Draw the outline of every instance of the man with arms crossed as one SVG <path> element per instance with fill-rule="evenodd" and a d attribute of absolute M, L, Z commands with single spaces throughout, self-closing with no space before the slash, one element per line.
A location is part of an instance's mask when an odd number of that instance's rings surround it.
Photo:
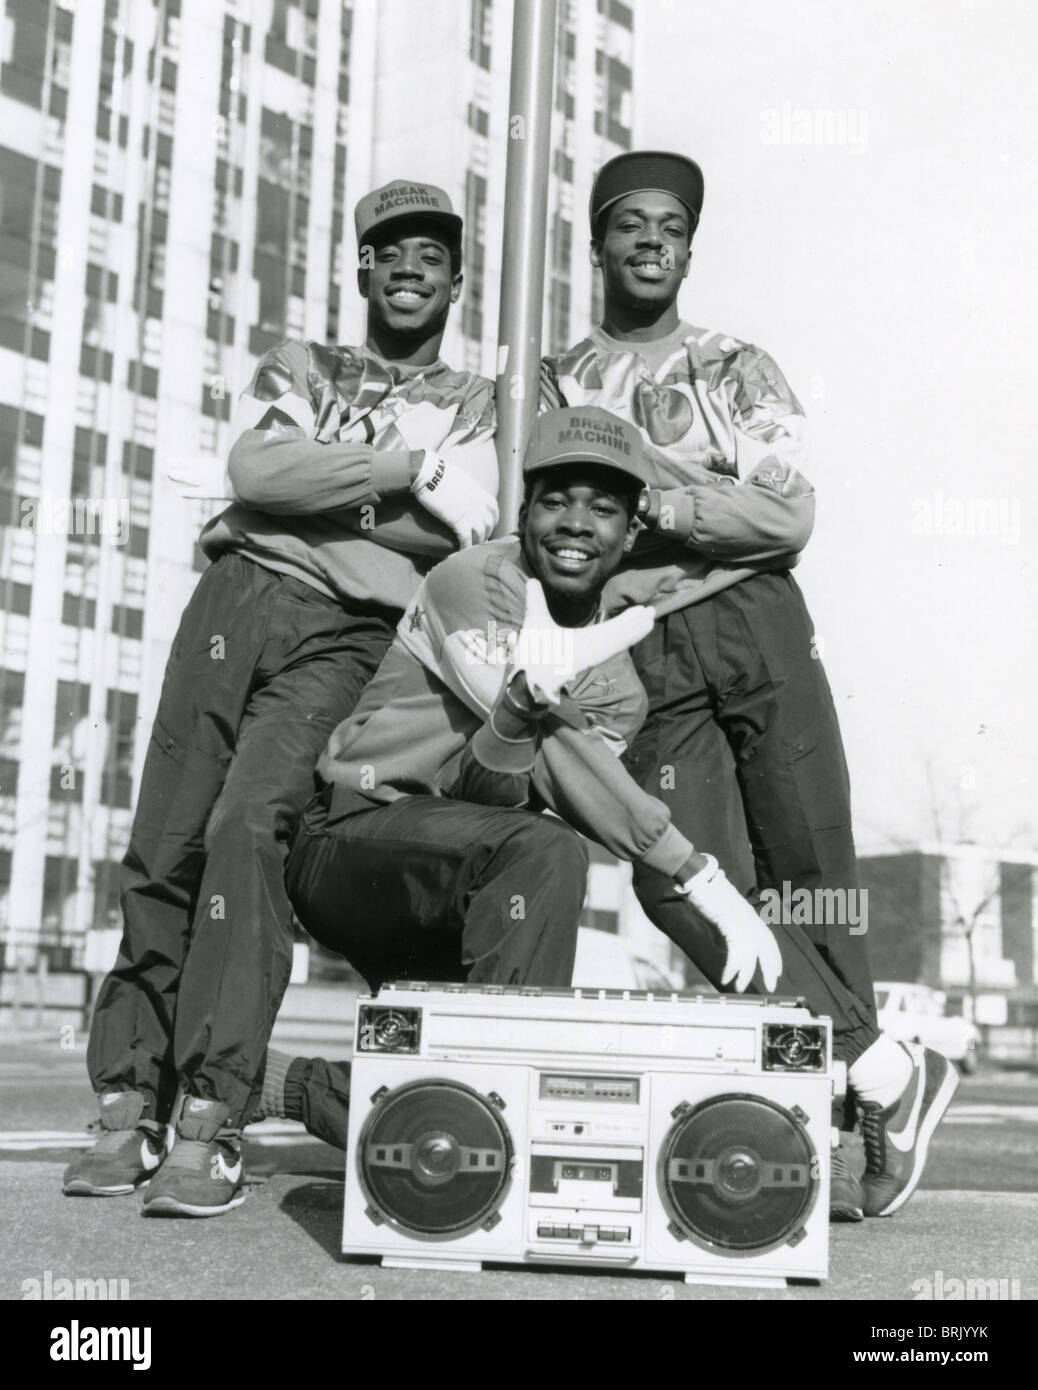
<path fill-rule="evenodd" d="M 244 1198 L 239 1133 L 258 1093 L 266 1044 L 289 976 L 292 951 L 291 910 L 283 882 L 290 838 L 314 789 L 314 763 L 331 730 L 350 712 L 390 643 L 396 622 L 429 567 L 453 549 L 485 540 L 497 519 L 492 383 L 452 370 L 438 356 L 448 313 L 461 292 L 460 223 L 442 189 L 400 180 L 363 198 L 356 209 L 360 292 L 367 302 L 367 340 L 357 349 L 291 341 L 267 352 L 243 398 L 228 468 L 235 503 L 206 526 L 200 543 L 212 560 L 185 611 L 169 660 L 122 876 L 124 934 L 118 959 L 98 995 L 88 1051 L 89 1074 L 100 1099 L 102 1138 L 64 1173 L 66 1194 L 104 1196 L 128 1193 L 150 1179 L 143 1209 L 150 1214 L 215 1216 Z M 176 1143 L 167 1153 L 168 1123 L 176 1126 Z"/>
<path fill-rule="evenodd" d="M 638 425 L 657 476 L 640 510 L 645 529 L 607 595 L 609 610 L 627 603 L 653 603 L 661 619 L 632 655 L 650 701 L 648 715 L 628 757 L 639 785 L 666 801 L 676 826 L 694 842 L 708 839 L 736 884 L 749 891 L 743 844 L 731 833 L 736 780 L 752 848 L 757 889 L 852 890 L 857 883 L 847 772 L 836 715 L 801 592 L 789 572 L 814 525 L 814 491 L 801 473 L 804 414 L 772 358 L 756 346 L 682 322 L 676 307 L 703 201 L 703 177 L 696 163 L 676 153 L 636 151 L 615 157 L 598 172 L 591 195 L 591 260 L 603 274 L 604 319 L 582 343 L 543 364 L 542 406 L 599 404 Z M 833 1214 L 846 1219 L 891 1214 L 909 1195 L 888 1182 L 887 1131 L 915 1152 L 949 1102 L 957 1080 L 945 1058 L 883 1039 L 849 1083 L 861 1117 L 866 1161 L 864 1190 L 840 1151 L 833 1158 Z M 711 983 L 720 987 L 723 956 L 709 930 L 690 931 L 687 903 L 652 865 L 635 864 L 635 891 L 650 920 L 678 942 Z M 874 993 L 864 937 L 843 925 L 815 922 L 799 928 L 870 1020 L 875 1021 Z"/>

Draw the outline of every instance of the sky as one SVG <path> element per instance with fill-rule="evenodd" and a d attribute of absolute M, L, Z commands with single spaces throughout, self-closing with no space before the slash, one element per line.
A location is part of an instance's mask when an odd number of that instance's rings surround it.
<path fill-rule="evenodd" d="M 1012 0 L 867 0 L 754 0 L 736 5 L 686 0 L 636 0 L 635 144 L 690 153 L 705 170 L 706 197 L 691 270 L 679 305 L 685 320 L 758 343 L 774 356 L 809 415 L 810 475 L 819 499 L 815 533 L 798 569 L 840 715 L 851 770 L 859 850 L 944 836 L 1038 851 L 1038 574 L 1038 474 L 1033 420 L 1038 228 L 1038 87 L 1033 78 L 1038 7 Z"/>

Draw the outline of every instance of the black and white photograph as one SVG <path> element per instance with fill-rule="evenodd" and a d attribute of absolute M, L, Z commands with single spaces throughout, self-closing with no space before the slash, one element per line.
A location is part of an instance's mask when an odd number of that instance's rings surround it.
<path fill-rule="evenodd" d="M 1008 0 L 0 0 L 0 1299 L 34 1364 L 97 1363 L 160 1372 L 180 1359 L 177 1305 L 240 1301 L 303 1303 L 700 1301 L 729 1336 L 755 1325 L 765 1341 L 806 1303 L 848 1320 L 828 1364 L 1000 1362 L 1038 1289 L 1038 574 L 1033 410 L 1038 236 L 1038 10 Z"/>

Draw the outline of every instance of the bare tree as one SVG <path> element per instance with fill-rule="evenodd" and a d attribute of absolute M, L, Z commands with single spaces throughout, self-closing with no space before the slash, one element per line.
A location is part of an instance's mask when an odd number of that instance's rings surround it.
<path fill-rule="evenodd" d="M 945 923 L 964 939 L 967 948 L 969 1009 L 971 1018 L 975 1019 L 978 988 L 978 970 L 977 949 L 980 925 L 987 909 L 1001 893 L 1001 879 L 997 863 L 968 890 L 957 880 L 954 863 L 947 859 L 941 881 L 952 913 Z M 952 791 L 940 782 L 933 756 L 924 758 L 927 811 L 933 835 L 939 845 L 959 845 L 974 846 L 977 842 L 971 833 L 976 808 L 965 799 L 961 780 Z"/>

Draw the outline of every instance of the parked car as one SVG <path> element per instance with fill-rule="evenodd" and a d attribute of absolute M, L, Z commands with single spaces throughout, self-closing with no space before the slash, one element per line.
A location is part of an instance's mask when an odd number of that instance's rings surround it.
<path fill-rule="evenodd" d="M 949 1017 L 944 1014 L 946 999 L 942 992 L 920 984 L 900 982 L 878 982 L 875 987 L 880 1027 L 890 1036 L 900 1041 L 915 1041 L 934 1049 L 957 1063 L 966 1075 L 976 1071 L 979 1060 L 980 1032 L 974 1023 L 965 1017 Z"/>
<path fill-rule="evenodd" d="M 683 982 L 661 969 L 656 963 L 634 953 L 624 939 L 611 933 L 594 928 L 582 927 L 578 931 L 577 949 L 573 977 L 573 986 L 585 988 L 629 989 L 669 993 L 684 988 Z"/>

